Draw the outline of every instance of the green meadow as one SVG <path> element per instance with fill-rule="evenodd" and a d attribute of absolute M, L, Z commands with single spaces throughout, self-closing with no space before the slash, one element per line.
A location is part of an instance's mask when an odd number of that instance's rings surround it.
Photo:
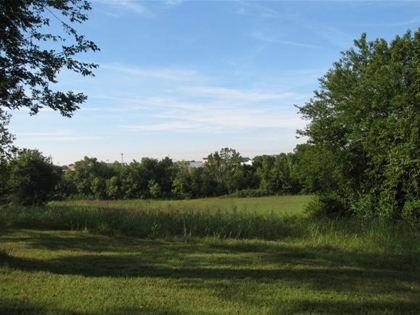
<path fill-rule="evenodd" d="M 99 207 L 126 209 L 157 209 L 161 210 L 184 209 L 191 209 L 196 211 L 203 210 L 208 210 L 212 211 L 219 210 L 228 211 L 236 209 L 241 211 L 256 212 L 260 214 L 267 214 L 274 213 L 277 215 L 304 215 L 304 209 L 313 196 L 308 195 L 295 196 L 283 196 L 279 197 L 275 196 L 259 198 L 236 198 L 228 197 L 210 198 L 186 200 L 173 200 L 169 201 L 161 200 L 108 200 L 84 201 L 77 201 L 55 202 L 50 203 L 50 205 L 67 206 Z"/>
<path fill-rule="evenodd" d="M 57 202 L 37 208 L 0 207 L 0 314 L 169 314 L 420 314 L 420 232 L 416 226 L 405 224 L 363 219 L 333 220 L 315 220 L 306 216 L 304 210 L 311 197 L 307 196 L 238 199 L 223 198 L 172 202 L 142 201 L 88 202 Z"/>

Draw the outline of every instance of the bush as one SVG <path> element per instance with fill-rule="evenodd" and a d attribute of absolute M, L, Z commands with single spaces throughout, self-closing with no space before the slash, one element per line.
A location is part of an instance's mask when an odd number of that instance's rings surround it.
<path fill-rule="evenodd" d="M 420 200 L 416 200 L 412 201 L 406 202 L 402 210 L 401 216 L 405 221 L 410 222 L 419 222 L 420 220 Z"/>
<path fill-rule="evenodd" d="M 55 187 L 59 183 L 61 169 L 56 169 L 52 163 L 50 158 L 45 157 L 37 150 L 22 150 L 17 158 L 10 163 L 10 192 L 8 198 L 12 203 L 19 205 L 40 205 L 46 203 L 51 197 L 54 191 Z"/>
<path fill-rule="evenodd" d="M 339 218 L 349 217 L 353 214 L 348 206 L 346 201 L 340 196 L 337 193 L 331 192 L 327 193 L 323 193 L 315 197 L 313 201 L 310 202 L 306 209 L 306 211 L 311 217 L 322 218 L 341 219 Z"/>

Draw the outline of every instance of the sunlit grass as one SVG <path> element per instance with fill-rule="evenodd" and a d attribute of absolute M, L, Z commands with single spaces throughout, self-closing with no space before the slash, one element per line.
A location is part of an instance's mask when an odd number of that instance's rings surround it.
<path fill-rule="evenodd" d="M 56 203 L 38 208 L 0 207 L 0 314 L 91 314 L 286 314 L 420 314 L 420 230 L 415 225 L 354 218 L 346 220 L 317 220 L 305 217 L 300 206 L 307 196 L 298 196 L 297 199 L 285 197 L 246 199 L 213 199 L 215 206 L 211 207 L 211 199 L 181 203 L 136 201 L 107 203 L 91 202 Z"/>
<path fill-rule="evenodd" d="M 418 302 L 420 291 L 420 278 L 418 263 L 402 264 L 397 263 L 418 258 L 418 254 L 389 253 L 385 254 L 372 249 L 353 247 L 349 249 L 326 244 L 320 245 L 308 239 L 283 242 L 270 242 L 258 240 L 223 240 L 212 238 L 189 240 L 153 240 L 88 234 L 80 231 L 10 230 L 1 234 L 0 295 L 0 314 L 250 314 L 418 314 L 420 310 Z"/>
<path fill-rule="evenodd" d="M 229 211 L 233 209 L 250 212 L 256 212 L 260 214 L 269 214 L 273 213 L 277 215 L 304 215 L 305 207 L 312 198 L 310 195 L 297 195 L 293 196 L 279 196 L 252 198 L 234 198 L 228 197 L 182 200 L 172 200 L 168 201 L 162 200 L 95 200 L 51 202 L 50 205 L 67 206 L 72 206 L 101 207 L 125 209 L 156 209 L 168 211 L 175 209 L 183 209 L 188 208 L 196 211 L 205 210 L 215 211 L 218 210 Z"/>
<path fill-rule="evenodd" d="M 310 197 L 304 196 L 293 197 L 259 198 L 248 199 L 223 199 L 224 203 L 220 203 L 220 199 L 213 199 L 214 203 L 213 208 L 208 200 L 196 200 L 197 204 L 185 202 L 155 202 L 134 201 L 133 203 L 125 201 L 111 203 L 82 201 L 76 202 L 52 203 L 46 206 L 34 208 L 18 207 L 13 206 L 0 208 L 0 226 L 26 228 L 35 228 L 69 230 L 82 230 L 101 234 L 134 236 L 144 238 L 187 237 L 208 237 L 249 239 L 254 238 L 273 240 L 287 237 L 300 232 L 299 227 L 302 220 L 301 212 L 304 207 L 304 203 Z M 258 208 L 258 201 L 266 205 Z"/>

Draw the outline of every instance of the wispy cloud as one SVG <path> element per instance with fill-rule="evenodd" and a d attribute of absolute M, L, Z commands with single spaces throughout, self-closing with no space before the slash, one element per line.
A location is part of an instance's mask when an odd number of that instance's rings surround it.
<path fill-rule="evenodd" d="M 181 81 L 187 81 L 192 79 L 197 76 L 197 72 L 193 70 L 180 69 L 172 68 L 163 68 L 149 69 L 138 67 L 131 67 L 119 65 L 105 64 L 100 66 L 102 69 L 109 70 L 127 75 L 147 78 L 158 79 L 180 82 Z"/>
<path fill-rule="evenodd" d="M 197 130 L 203 130 L 203 126 L 198 125 L 184 122 L 167 122 L 165 123 L 148 124 L 140 125 L 135 125 L 121 126 L 121 128 L 129 131 L 138 132 L 168 132 L 166 131 L 175 132 L 197 132 Z"/>
<path fill-rule="evenodd" d="M 184 68 L 145 68 L 126 65 L 116 65 L 108 64 L 101 66 L 102 73 L 98 74 L 98 87 L 95 87 L 95 93 L 89 93 L 94 104 L 101 104 L 101 106 L 84 107 L 83 111 L 90 116 L 101 117 L 109 122 L 109 128 L 118 132 L 149 133 L 197 133 L 208 134 L 228 132 L 236 132 L 272 128 L 287 128 L 291 130 L 303 127 L 293 105 L 302 100 L 302 96 L 293 90 L 286 89 L 282 92 L 278 92 L 279 88 L 275 81 L 271 84 L 254 82 L 258 87 L 247 86 L 233 87 L 213 74 L 209 76 L 198 71 Z M 119 119 L 119 114 L 124 115 L 124 119 Z M 272 78 L 266 78 L 269 82 Z"/>
<path fill-rule="evenodd" d="M 281 94 L 275 93 L 270 93 L 262 91 L 245 90 L 237 89 L 233 89 L 222 87 L 205 87 L 197 86 L 193 87 L 180 87 L 178 90 L 186 94 L 191 97 L 192 96 L 203 98 L 210 98 L 217 99 L 220 101 L 228 102 L 237 101 L 249 103 L 268 101 L 279 100 L 283 100 L 294 95 L 291 93 L 285 93 Z"/>
<path fill-rule="evenodd" d="M 241 6 L 235 12 L 235 14 L 246 16 L 261 18 L 277 18 L 281 16 L 281 14 L 277 11 L 273 9 L 263 5 L 261 3 L 254 1 L 237 1 L 237 3 Z"/>
<path fill-rule="evenodd" d="M 241 15 L 245 15 L 246 13 L 245 8 L 243 7 L 241 7 L 235 11 L 235 14 Z"/>
<path fill-rule="evenodd" d="M 290 118 L 288 114 L 283 114 L 279 111 L 269 111 L 263 112 L 230 108 L 219 108 L 190 112 L 167 113 L 161 115 L 160 121 L 134 125 L 123 125 L 119 128 L 134 132 L 166 132 L 175 133 L 179 132 L 186 133 L 222 133 L 240 131 L 250 131 L 256 128 L 259 132 L 263 129 L 290 129 L 294 130 L 298 127 L 304 127 L 300 118 Z M 155 117 L 159 117 L 158 113 Z"/>
<path fill-rule="evenodd" d="M 252 32 L 250 36 L 252 37 L 250 38 L 257 40 L 270 43 L 274 43 L 286 45 L 302 47 L 307 48 L 317 49 L 321 49 L 321 47 L 314 45 L 296 42 L 283 40 L 278 39 L 278 38 L 266 35 L 260 32 Z"/>
<path fill-rule="evenodd" d="M 165 7 L 168 8 L 172 8 L 177 7 L 183 4 L 184 2 L 184 0 L 166 0 L 164 3 Z"/>
<path fill-rule="evenodd" d="M 153 13 L 138 1 L 130 0 L 95 0 L 94 2 L 100 3 L 112 8 L 113 9 L 117 9 L 122 10 L 126 12 L 137 13 L 135 14 L 141 15 L 145 17 L 153 17 Z M 113 10 L 112 14 L 117 16 L 119 15 L 114 12 Z"/>
<path fill-rule="evenodd" d="M 414 18 L 409 20 L 396 22 L 382 23 L 368 23 L 356 24 L 357 26 L 362 27 L 367 27 L 371 28 L 372 27 L 383 28 L 385 27 L 390 28 L 413 25 L 413 24 L 417 25 L 419 24 L 419 20 Z"/>
<path fill-rule="evenodd" d="M 28 140 L 35 139 L 42 142 L 54 142 L 71 141 L 75 141 L 96 140 L 104 138 L 98 135 L 90 135 L 82 134 L 75 132 L 71 130 L 57 130 L 50 132 L 23 132 L 18 135 L 21 137 L 27 138 Z"/>
<path fill-rule="evenodd" d="M 144 123 L 119 125 L 119 128 L 132 132 L 151 133 L 159 132 L 184 133 L 212 133 L 234 132 L 244 130 L 275 128 L 285 128 L 293 130 L 297 128 L 303 127 L 303 122 L 298 118 L 292 105 L 294 99 L 298 96 L 293 93 L 278 94 L 264 91 L 252 91 L 219 87 L 196 87 L 192 86 L 178 89 L 169 97 L 142 99 L 139 110 L 143 111 L 142 117 L 148 116 Z M 144 113 L 145 106 L 154 110 Z"/>

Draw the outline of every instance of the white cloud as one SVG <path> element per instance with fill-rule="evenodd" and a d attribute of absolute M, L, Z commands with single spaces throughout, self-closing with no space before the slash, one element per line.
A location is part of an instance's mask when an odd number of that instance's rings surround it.
<path fill-rule="evenodd" d="M 276 93 L 245 91 L 245 90 L 211 87 L 192 87 L 179 89 L 178 93 L 166 98 L 162 97 L 145 99 L 141 101 L 140 110 L 144 111 L 144 107 L 154 109 L 142 114 L 143 120 L 146 116 L 145 123 L 124 125 L 119 127 L 134 132 L 162 132 L 203 133 L 219 133 L 233 131 L 274 128 L 279 129 L 285 128 L 293 130 L 303 127 L 304 123 L 296 114 L 296 110 L 292 105 L 294 99 L 300 97 L 293 93 L 276 94 Z M 193 95 L 197 100 L 190 100 Z M 264 107 L 261 106 L 264 101 Z"/>
<path fill-rule="evenodd" d="M 251 38 L 265 42 L 272 43 L 282 44 L 292 46 L 293 46 L 316 49 L 321 49 L 321 47 L 314 45 L 303 43 L 291 41 L 281 40 L 274 37 L 268 36 L 260 32 L 252 32 L 251 34 Z"/>
<path fill-rule="evenodd" d="M 255 17 L 260 18 L 277 18 L 281 16 L 278 11 L 263 5 L 260 3 L 256 1 L 237 1 L 237 3 L 242 6 L 237 10 L 234 12 L 239 15 Z"/>
<path fill-rule="evenodd" d="M 276 93 L 270 93 L 262 91 L 245 90 L 237 89 L 233 89 L 221 87 L 197 87 L 192 86 L 188 87 L 180 87 L 178 90 L 190 96 L 212 98 L 220 101 L 224 101 L 230 103 L 234 100 L 235 102 L 240 101 L 248 103 L 270 101 L 276 100 L 280 100 L 292 97 L 295 94 L 291 93 L 284 93 L 280 94 Z"/>
<path fill-rule="evenodd" d="M 153 15 L 146 7 L 139 3 L 139 1 L 129 0 L 98 0 L 94 1 L 105 5 L 112 8 L 113 10 L 118 9 L 122 10 L 126 12 L 130 12 L 147 17 L 152 17 Z M 111 11 L 113 15 L 118 16 L 115 11 Z"/>
<path fill-rule="evenodd" d="M 184 0 L 166 0 L 165 3 L 165 7 L 167 8 L 171 8 L 179 6 L 183 4 L 184 2 Z"/>
<path fill-rule="evenodd" d="M 86 135 L 78 133 L 68 129 L 64 130 L 60 130 L 49 132 L 23 132 L 19 133 L 19 137 L 25 138 L 30 141 L 35 139 L 40 142 L 60 142 L 75 141 L 96 140 L 104 138 L 98 135 Z"/>
<path fill-rule="evenodd" d="M 167 68 L 147 69 L 139 67 L 133 67 L 117 65 L 107 64 L 101 65 L 101 69 L 108 70 L 132 76 L 171 81 L 187 81 L 191 80 L 197 76 L 197 72 L 192 70 L 179 69 L 173 68 Z"/>
<path fill-rule="evenodd" d="M 119 126 L 122 128 L 130 131 L 139 132 L 159 132 L 164 131 L 164 132 L 168 131 L 173 132 L 195 132 L 198 130 L 202 130 L 202 127 L 196 125 L 183 122 L 169 122 L 167 123 L 146 124 L 144 125 L 137 125 Z"/>
<path fill-rule="evenodd" d="M 417 19 L 412 19 L 408 20 L 396 22 L 382 23 L 364 23 L 360 24 L 360 23 L 353 25 L 360 27 L 366 27 L 373 28 L 371 27 L 382 28 L 386 27 L 389 28 L 393 28 L 402 26 L 406 26 L 413 25 L 413 24 L 417 25 L 419 24 L 419 20 Z"/>

